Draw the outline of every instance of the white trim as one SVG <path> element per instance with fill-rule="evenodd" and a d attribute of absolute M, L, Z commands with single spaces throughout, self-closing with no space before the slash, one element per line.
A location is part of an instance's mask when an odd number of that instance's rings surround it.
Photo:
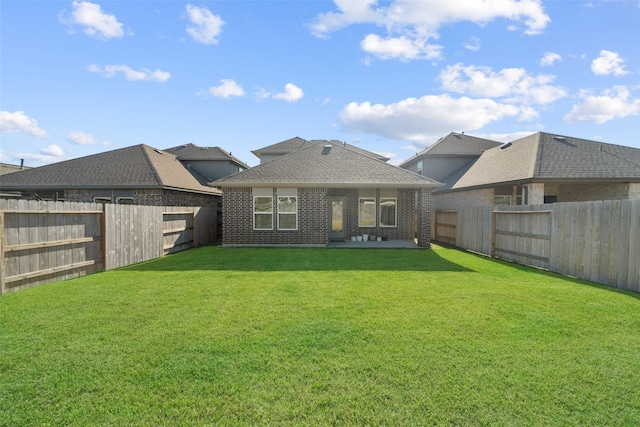
<path fill-rule="evenodd" d="M 298 196 L 285 196 L 278 194 L 277 203 L 277 230 L 286 231 L 294 231 L 298 230 L 298 209 L 299 201 Z M 284 199 L 288 199 L 292 198 L 295 199 L 295 212 L 280 212 L 280 198 Z M 295 215 L 295 228 L 282 228 L 280 224 L 280 219 L 281 221 L 280 215 Z"/>

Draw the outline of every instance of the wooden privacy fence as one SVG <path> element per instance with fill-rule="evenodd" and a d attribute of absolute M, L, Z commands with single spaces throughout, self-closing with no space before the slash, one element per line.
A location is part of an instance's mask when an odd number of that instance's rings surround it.
<path fill-rule="evenodd" d="M 618 200 L 612 201 L 578 202 L 528 206 L 483 207 L 458 209 L 453 216 L 450 211 L 435 211 L 434 240 L 464 249 L 523 264 L 539 267 L 555 272 L 623 289 L 640 292 L 640 200 Z M 455 235 L 451 235 L 451 230 L 455 230 Z M 439 241 L 441 235 L 447 236 Z"/>
<path fill-rule="evenodd" d="M 0 293 L 124 266 L 160 257 L 166 254 L 213 243 L 218 235 L 216 214 L 218 207 L 168 207 L 82 203 L 72 203 L 0 199 Z"/>

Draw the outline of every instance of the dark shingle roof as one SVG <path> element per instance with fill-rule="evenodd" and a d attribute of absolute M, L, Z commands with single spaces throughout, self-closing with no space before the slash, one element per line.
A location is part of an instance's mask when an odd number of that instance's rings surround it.
<path fill-rule="evenodd" d="M 145 145 L 136 145 L 39 167 L 14 173 L 2 178 L 0 185 L 3 189 L 24 190 L 50 188 L 54 189 L 65 188 L 167 188 L 217 194 L 219 191 L 207 186 L 205 177 L 190 173 L 173 154 L 161 151 Z"/>
<path fill-rule="evenodd" d="M 233 162 L 246 169 L 248 166 L 243 162 L 228 152 L 219 147 L 200 147 L 191 143 L 162 150 L 175 155 L 179 160 L 184 161 L 204 160 L 221 161 L 228 161 Z"/>
<path fill-rule="evenodd" d="M 432 157 L 445 156 L 449 157 L 456 156 L 479 156 L 486 150 L 503 145 L 499 142 L 463 134 L 451 132 L 447 135 L 425 149 L 418 153 L 413 157 L 406 160 L 399 166 L 402 167 L 414 161 L 418 158 L 425 157 Z"/>
<path fill-rule="evenodd" d="M 465 166 L 466 170 L 458 171 L 444 179 L 445 185 L 439 191 L 472 187 L 524 180 L 623 180 L 640 181 L 640 149 L 565 136 L 561 136 L 540 132 L 484 152 L 477 160 Z"/>
<path fill-rule="evenodd" d="M 251 152 L 259 158 L 263 155 L 282 155 L 290 153 L 298 150 L 306 145 L 307 141 L 299 137 L 295 137 L 290 139 L 255 150 Z"/>
<path fill-rule="evenodd" d="M 310 144 L 331 144 L 336 145 L 340 144 L 368 156 L 384 161 L 388 161 L 389 158 L 341 141 L 333 140 L 314 140 L 308 141 L 299 137 L 295 137 L 251 152 L 259 158 L 265 155 L 284 155 L 301 149 Z"/>
<path fill-rule="evenodd" d="M 341 143 L 336 144 L 324 143 L 308 144 L 301 149 L 250 169 L 214 182 L 212 185 L 223 187 L 240 187 L 244 186 L 255 187 L 279 186 L 358 187 L 374 187 L 379 188 L 388 187 L 403 188 L 436 187 L 441 184 L 431 179 L 397 167 L 376 159 L 345 146 Z"/>

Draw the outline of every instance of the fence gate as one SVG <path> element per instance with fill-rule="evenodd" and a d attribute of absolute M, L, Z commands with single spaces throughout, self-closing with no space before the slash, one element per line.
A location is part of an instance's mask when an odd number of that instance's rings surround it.
<path fill-rule="evenodd" d="M 493 223 L 492 256 L 516 262 L 521 264 L 530 265 L 546 269 L 550 268 L 552 222 L 553 212 L 548 210 L 545 211 L 493 211 L 492 219 Z"/>

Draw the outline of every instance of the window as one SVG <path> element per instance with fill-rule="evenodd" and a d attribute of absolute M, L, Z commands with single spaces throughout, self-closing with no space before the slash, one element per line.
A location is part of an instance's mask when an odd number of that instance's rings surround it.
<path fill-rule="evenodd" d="M 111 197 L 94 197 L 94 203 L 109 204 L 113 203 Z"/>
<path fill-rule="evenodd" d="M 119 197 L 116 199 L 116 203 L 119 204 L 123 204 L 130 205 L 134 204 L 133 198 L 131 197 Z"/>
<path fill-rule="evenodd" d="M 278 230 L 297 230 L 297 196 L 278 196 Z"/>
<path fill-rule="evenodd" d="M 422 175 L 423 175 L 423 160 L 421 160 L 417 162 L 417 174 Z"/>
<path fill-rule="evenodd" d="M 380 227 L 396 227 L 397 223 L 397 198 L 380 198 Z"/>
<path fill-rule="evenodd" d="M 273 196 L 254 196 L 253 198 L 254 210 L 254 230 L 273 230 Z"/>
<path fill-rule="evenodd" d="M 359 227 L 375 227 L 376 211 L 376 197 L 360 197 L 359 200 L 359 207 L 358 211 L 359 219 Z"/>
<path fill-rule="evenodd" d="M 507 195 L 498 195 L 494 196 L 494 205 L 499 206 L 506 206 L 511 205 L 511 196 Z"/>

